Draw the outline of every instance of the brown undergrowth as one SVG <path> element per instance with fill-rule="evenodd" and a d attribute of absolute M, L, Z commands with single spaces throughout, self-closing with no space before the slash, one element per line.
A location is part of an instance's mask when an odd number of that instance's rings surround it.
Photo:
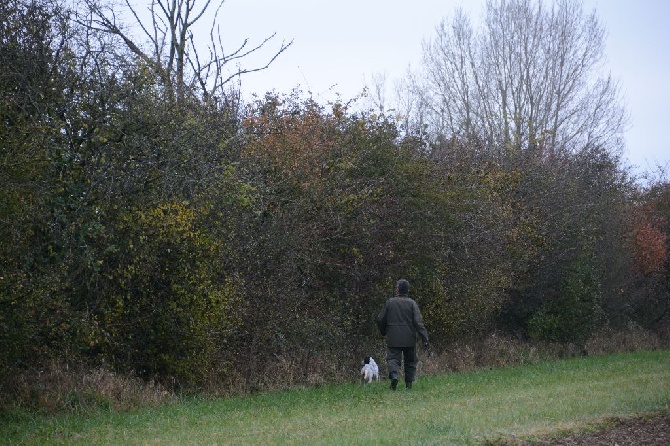
<path fill-rule="evenodd" d="M 22 411 L 49 413 L 70 412 L 81 413 L 102 409 L 121 411 L 161 404 L 173 398 L 173 394 L 163 387 L 152 382 L 146 382 L 136 377 L 119 375 L 105 368 L 88 369 L 83 367 L 74 367 L 66 363 L 53 361 L 41 369 L 24 370 L 11 375 L 5 380 L 0 388 L 0 413 Z"/>
<path fill-rule="evenodd" d="M 176 397 L 173 389 L 129 375 L 121 375 L 102 367 L 92 369 L 60 362 L 52 362 L 41 369 L 21 370 L 7 375 L 0 385 L 0 414 L 21 411 L 50 413 L 67 412 L 79 413 L 99 409 L 122 411 L 164 403 Z M 577 356 L 639 351 L 670 347 L 666 338 L 638 328 L 631 328 L 625 332 L 606 330 L 599 331 L 583 346 L 522 341 L 511 337 L 495 333 L 483 339 L 451 344 L 429 354 L 421 353 L 420 373 L 430 375 L 490 368 L 506 367 Z M 238 374 L 231 374 L 227 382 L 216 382 L 198 392 L 214 396 L 224 396 L 249 392 L 279 390 L 298 387 L 310 387 L 339 382 L 349 382 L 359 379 L 359 358 L 351 358 L 347 363 L 319 358 L 312 354 L 310 361 L 302 361 L 298 358 L 280 358 L 252 375 L 243 370 Z M 382 349 L 377 353 L 382 373 L 385 369 Z"/>

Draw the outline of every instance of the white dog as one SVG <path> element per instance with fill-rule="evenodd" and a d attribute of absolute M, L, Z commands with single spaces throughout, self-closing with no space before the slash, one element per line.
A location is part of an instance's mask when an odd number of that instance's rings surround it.
<path fill-rule="evenodd" d="M 379 370 L 378 366 L 375 361 L 371 356 L 366 356 L 363 362 L 363 366 L 361 370 L 362 381 L 364 382 L 371 383 L 373 379 L 379 380 Z"/>

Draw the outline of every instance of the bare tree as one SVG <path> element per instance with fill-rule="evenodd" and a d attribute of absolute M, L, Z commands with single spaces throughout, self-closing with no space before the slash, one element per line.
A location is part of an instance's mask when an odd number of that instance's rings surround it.
<path fill-rule="evenodd" d="M 397 79 L 389 86 L 387 73 L 376 73 L 371 76 L 371 80 L 366 85 L 365 105 L 372 111 L 396 120 L 402 133 L 406 136 L 419 136 L 425 134 L 425 102 L 422 102 L 420 97 L 413 93 L 413 86 L 415 82 L 414 73 L 408 68 L 406 77 Z"/>
<path fill-rule="evenodd" d="M 387 85 L 387 74 L 385 73 L 373 73 L 371 77 L 371 81 L 370 85 L 366 85 L 367 94 L 366 97 L 367 101 L 372 109 L 383 115 L 386 111 L 387 93 L 386 95 Z"/>
<path fill-rule="evenodd" d="M 488 147 L 540 150 L 577 150 L 599 147 L 617 151 L 621 149 L 621 137 L 627 122 L 627 116 L 621 101 L 619 87 L 609 74 L 603 74 L 605 31 L 594 12 L 585 15 L 581 0 L 556 0 L 548 6 L 541 0 L 488 0 L 486 13 L 480 28 L 475 28 L 467 15 L 460 9 L 451 20 L 444 19 L 436 29 L 438 35 L 424 44 L 422 71 L 418 73 L 412 89 L 427 114 L 429 126 L 436 134 L 474 139 Z"/>
<path fill-rule="evenodd" d="M 110 33 L 120 38 L 131 52 L 144 62 L 161 80 L 176 101 L 182 102 L 188 89 L 194 89 L 206 100 L 225 95 L 225 90 L 230 81 L 244 74 L 267 69 L 273 61 L 291 45 L 293 41 L 281 42 L 278 49 L 268 57 L 267 62 L 258 66 L 242 68 L 238 63 L 244 58 L 266 46 L 276 36 L 276 32 L 265 39 L 258 45 L 250 45 L 249 39 L 245 39 L 237 48 L 229 52 L 225 51 L 220 27 L 217 23 L 218 15 L 226 0 L 219 0 L 217 4 L 209 0 L 152 0 L 148 6 L 149 16 L 147 20 L 130 0 L 122 0 L 150 44 L 143 45 L 134 40 L 131 33 L 117 17 L 117 12 L 112 7 L 97 0 L 83 0 L 87 7 L 87 15 L 80 20 L 88 26 L 97 30 Z M 212 17 L 206 57 L 200 54 L 193 33 L 194 26 L 205 17 Z M 229 68 L 232 63 L 238 64 L 236 68 Z"/>

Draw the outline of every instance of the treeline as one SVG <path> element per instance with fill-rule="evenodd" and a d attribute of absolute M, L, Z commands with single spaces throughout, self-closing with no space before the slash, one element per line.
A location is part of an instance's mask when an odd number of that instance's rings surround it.
<path fill-rule="evenodd" d="M 299 95 L 267 95 L 243 107 L 234 91 L 214 97 L 191 85 L 168 83 L 135 52 L 114 47 L 109 34 L 75 20 L 68 11 L 46 0 L 13 0 L 0 5 L 0 263 L 0 378 L 53 361 L 106 367 L 176 386 L 201 387 L 237 382 L 251 389 L 273 385 L 273 370 L 292 370 L 296 382 L 309 382 L 317 373 L 333 376 L 366 353 L 381 348 L 373 319 L 400 276 L 410 280 L 412 296 L 420 303 L 434 348 L 500 331 L 524 339 L 581 344 L 602 327 L 621 329 L 634 325 L 662 333 L 669 325 L 668 241 L 670 210 L 670 184 L 659 182 L 643 188 L 635 183 L 616 155 L 598 145 L 576 150 L 547 150 L 540 144 L 531 147 L 479 144 L 473 139 L 408 132 L 395 118 L 353 111 L 349 103 L 323 105 Z"/>

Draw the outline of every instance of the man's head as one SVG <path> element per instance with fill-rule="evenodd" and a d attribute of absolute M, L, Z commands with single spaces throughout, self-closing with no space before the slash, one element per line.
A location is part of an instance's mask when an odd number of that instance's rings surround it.
<path fill-rule="evenodd" d="M 404 279 L 400 279 L 397 283 L 397 291 L 398 295 L 403 296 L 407 296 L 409 292 L 409 283 L 408 281 Z"/>

